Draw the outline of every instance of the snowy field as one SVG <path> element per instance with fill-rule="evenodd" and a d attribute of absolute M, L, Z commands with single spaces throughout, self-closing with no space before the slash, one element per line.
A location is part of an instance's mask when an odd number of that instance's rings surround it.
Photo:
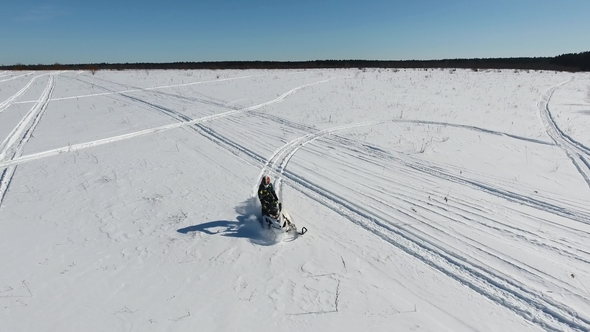
<path fill-rule="evenodd" d="M 0 331 L 513 331 L 590 331 L 590 74 L 503 70 L 350 70 L 147 71 L 43 72 L 0 72 Z M 270 174 L 282 201 L 299 228 L 307 227 L 306 235 L 278 234 L 261 227 L 256 189 L 263 174 Z"/>

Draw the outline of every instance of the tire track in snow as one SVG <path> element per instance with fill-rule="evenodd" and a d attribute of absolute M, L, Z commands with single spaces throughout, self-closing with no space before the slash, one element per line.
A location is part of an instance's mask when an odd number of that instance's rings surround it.
<path fill-rule="evenodd" d="M 264 158 L 247 148 L 224 137 L 213 130 L 203 125 L 199 122 L 194 124 L 188 128 L 194 129 L 199 134 L 224 148 L 229 146 L 232 153 L 232 149 L 236 150 L 247 155 L 258 162 L 265 162 Z M 146 105 L 175 119 L 180 122 L 192 122 L 191 118 L 175 110 L 129 95 L 121 93 L 120 95 L 134 102 Z M 232 113 L 252 112 L 260 108 L 282 101 L 299 90 L 307 87 L 327 82 L 337 78 L 328 79 L 308 84 L 294 88 L 283 94 L 274 100 L 250 107 L 242 109 L 232 109 L 228 112 L 222 114 L 234 115 Z M 104 90 L 110 91 L 108 88 L 76 78 L 77 80 L 82 82 Z M 109 84 L 114 82 L 106 81 Z"/>
<path fill-rule="evenodd" d="M 469 130 L 497 136 L 503 136 L 515 139 L 537 144 L 553 146 L 554 144 L 549 142 L 503 132 L 497 131 L 475 126 L 444 122 L 417 120 L 392 119 L 386 121 L 393 123 L 424 125 L 429 125 L 445 127 L 449 127 Z M 309 132 L 318 131 L 317 128 L 293 122 L 268 113 L 255 112 L 256 115 L 276 122 L 287 126 Z M 340 137 L 340 139 L 349 140 L 348 138 Z"/>
<path fill-rule="evenodd" d="M 359 123 L 355 123 L 326 129 L 317 131 L 295 139 L 282 146 L 273 153 L 261 170 L 258 179 L 261 179 L 264 174 L 277 174 L 275 183 L 278 190 L 277 194 L 282 201 L 282 176 L 289 160 L 296 151 L 305 145 L 318 139 L 339 131 L 348 130 L 354 128 L 366 126 L 370 126 L 388 122 L 388 120 L 382 121 L 372 121 Z M 253 186 L 252 196 L 255 197 L 258 189 L 258 183 Z"/>
<path fill-rule="evenodd" d="M 582 144 L 576 141 L 560 129 L 555 121 L 549 108 L 549 102 L 556 89 L 572 81 L 570 80 L 559 84 L 547 90 L 541 97 L 537 104 L 545 129 L 547 133 L 559 148 L 561 148 L 570 159 L 580 174 L 584 179 L 590 189 L 590 162 L 588 161 L 590 158 L 590 149 Z"/>
<path fill-rule="evenodd" d="M 38 78 L 42 76 L 48 75 L 50 74 L 42 74 L 34 77 L 22 88 L 12 96 L 0 103 L 0 113 L 1 113 L 13 104 L 15 100 L 29 90 L 32 85 Z"/>
<path fill-rule="evenodd" d="M 73 78 L 78 81 L 89 85 L 108 92 L 106 93 L 112 95 L 116 94 L 121 96 L 129 100 L 138 104 L 145 105 L 159 113 L 162 113 L 180 122 L 187 122 L 193 120 L 193 119 L 173 109 L 162 106 L 155 103 L 144 100 L 140 98 L 129 95 L 124 92 L 118 92 L 101 85 L 83 80 L 78 78 Z M 112 84 L 113 82 L 102 80 Z"/>
<path fill-rule="evenodd" d="M 288 178 L 298 190 L 372 233 L 436 270 L 470 288 L 481 295 L 506 308 L 525 319 L 547 330 L 558 331 L 569 329 L 584 331 L 590 329 L 590 320 L 580 317 L 573 309 L 537 294 L 533 291 L 488 267 L 475 264 L 429 240 L 406 230 L 401 226 L 384 221 L 375 214 L 339 196 L 313 184 L 285 170 L 289 161 L 300 148 L 313 141 L 337 131 L 363 126 L 379 124 L 379 122 L 366 122 L 328 129 L 293 140 L 276 151 L 262 170 L 261 175 L 270 170 L 277 174 L 277 186 L 281 189 L 283 176 Z M 252 194 L 256 195 L 256 185 Z"/>
<path fill-rule="evenodd" d="M 405 160 L 379 148 L 364 143 L 360 146 L 356 145 L 352 140 L 335 135 L 335 141 L 345 146 L 359 149 L 365 153 L 377 156 L 382 159 L 389 159 L 399 164 L 432 176 L 455 183 L 467 186 L 510 201 L 531 207 L 583 223 L 590 224 L 590 213 L 576 210 L 507 190 L 495 187 L 491 185 L 464 177 L 458 176 L 438 168 L 424 165 L 414 161 Z M 273 173 L 275 169 L 279 170 L 276 166 L 278 160 L 290 146 L 295 145 L 308 139 L 314 140 L 342 130 L 349 129 L 349 126 L 337 127 L 319 131 L 308 126 L 295 124 L 271 115 L 264 115 L 257 113 L 256 114 L 305 131 L 314 130 L 316 131 L 294 140 L 275 151 L 259 174 L 259 179 L 266 173 Z M 490 134 L 509 137 L 537 144 L 553 145 L 549 143 L 528 138 L 482 128 L 466 125 L 438 122 L 415 120 L 405 120 L 394 119 L 367 123 L 366 125 L 374 125 L 386 123 L 406 123 L 440 125 L 478 131 Z M 254 187 L 253 196 L 257 190 L 257 186 Z M 279 192 L 281 192 L 281 187 L 277 185 Z"/>
<path fill-rule="evenodd" d="M 289 147 L 278 151 L 279 153 L 275 153 L 276 158 L 273 157 L 274 161 L 269 166 L 279 167 L 281 177 L 279 179 L 285 174 L 285 169 L 292 156 L 303 146 L 319 138 L 339 130 L 343 130 L 361 126 L 374 125 L 379 123 L 377 122 L 369 122 L 367 123 L 355 124 L 324 130 L 318 133 L 310 134 L 289 143 Z M 529 320 L 535 322 L 545 328 L 553 329 L 557 330 L 561 328 L 559 324 L 564 324 L 573 328 L 586 329 L 588 326 L 579 325 L 575 322 L 571 323 L 568 316 L 559 312 L 562 308 L 550 308 L 548 315 L 549 317 L 547 321 L 542 314 L 540 318 L 527 316 Z M 343 206 L 347 209 L 352 212 L 353 220 L 362 223 L 363 211 L 355 208 L 354 207 L 351 202 L 343 201 L 344 204 L 338 204 L 338 196 L 331 194 L 323 196 L 329 200 L 326 202 L 336 202 L 335 208 Z M 483 285 L 475 282 L 469 286 L 479 291 L 488 294 L 486 286 L 492 285 L 495 286 L 493 280 L 484 280 Z M 525 302 L 525 306 L 521 311 L 527 314 L 532 310 L 537 309 L 543 311 L 542 309 L 543 303 L 540 304 L 534 303 L 535 308 L 527 307 L 526 304 L 527 299 L 526 296 L 519 297 L 517 293 L 516 300 L 516 303 L 519 299 Z M 478 270 L 474 267 L 470 268 L 476 272 L 469 270 L 465 271 L 460 264 L 454 263 L 458 266 L 450 266 L 455 268 L 460 272 L 464 272 L 468 276 L 477 275 Z M 286 175 L 297 184 L 305 187 L 305 183 L 303 179 L 298 179 L 292 175 L 288 174 Z M 423 254 L 428 256 L 428 249 L 424 244 L 421 248 L 419 245 L 419 241 L 414 240 L 413 244 L 410 238 L 410 244 L 418 245 L 418 249 L 427 251 Z M 460 278 L 464 275 L 454 274 L 450 272 L 445 273 L 463 283 L 465 283 L 465 279 Z M 498 303 L 506 305 L 505 302 L 506 298 L 496 299 L 497 294 L 492 293 L 492 299 L 495 299 Z M 384 239 L 395 245 L 398 241 L 393 241 L 391 237 L 385 234 Z M 414 251 L 408 252 L 406 249 L 406 252 L 411 253 L 416 257 L 421 257 L 421 253 Z M 323 192 L 319 189 L 317 190 L 312 190 L 312 194 L 320 194 Z M 433 256 L 436 258 L 441 258 L 441 253 L 435 252 Z M 438 265 L 430 261 L 422 260 L 432 266 L 438 266 Z M 371 221 L 376 218 L 368 214 L 369 226 Z M 520 309 L 520 303 L 517 303 L 512 308 Z M 441 272 L 448 271 L 448 266 L 447 269 L 442 268 L 438 268 Z M 508 293 L 508 297 L 512 294 L 509 290 L 504 289 Z M 442 257 L 443 264 L 446 257 Z M 308 186 L 313 186 L 308 183 L 307 182 Z M 375 230 L 372 226 L 370 229 Z M 388 230 L 386 226 L 384 230 Z M 502 290 L 503 288 L 496 286 Z"/>
<path fill-rule="evenodd" d="M 90 142 L 77 144 L 66 147 L 51 150 L 18 158 L 5 162 L 0 162 L 0 167 L 7 166 L 30 161 L 45 157 L 53 156 L 62 153 L 83 149 L 149 134 L 156 133 L 181 127 L 205 122 L 232 115 L 239 112 L 252 111 L 267 105 L 281 101 L 299 89 L 309 85 L 305 85 L 291 90 L 272 101 L 243 109 L 230 111 L 197 119 L 140 131 Z M 590 220 L 590 216 L 585 215 L 565 208 L 531 198 L 499 189 L 467 179 L 461 178 L 450 174 L 446 174 L 442 171 L 417 164 L 404 161 L 387 153 L 388 158 L 398 162 L 405 164 L 410 167 L 420 169 L 429 174 L 454 182 L 468 185 L 509 200 L 538 208 L 572 219 L 588 223 Z M 207 131 L 209 135 L 215 135 L 218 140 L 225 140 L 226 143 L 260 161 L 262 160 L 260 156 L 230 142 L 219 135 L 216 135 L 212 130 L 202 127 L 202 129 Z M 503 135 L 505 133 L 498 133 L 485 129 L 468 126 L 443 123 L 427 122 L 433 124 L 446 125 L 469 129 L 481 130 L 487 132 Z M 260 177 L 266 172 L 271 165 L 272 159 L 277 157 L 278 149 L 273 155 L 261 173 Z M 337 130 L 333 128 L 320 132 L 318 138 L 326 131 L 336 132 Z M 386 153 L 380 150 L 371 149 L 371 153 Z M 415 123 L 423 123 L 417 120 L 406 120 Z M 310 85 L 322 83 L 326 81 L 319 81 Z M 304 137 L 315 134 L 309 134 L 299 139 L 304 141 Z M 389 120 L 398 122 L 401 120 Z M 252 192 L 256 193 L 256 187 Z M 295 140 L 292 144 L 296 144 Z"/>
<path fill-rule="evenodd" d="M 47 102 L 46 97 L 52 93 L 54 85 L 54 79 L 51 75 L 47 86 L 38 101 L 20 121 L 0 145 L 0 162 L 6 159 L 7 154 L 10 154 L 10 149 L 14 150 L 18 147 L 15 144 L 18 139 L 22 140 L 23 134 L 28 127 L 32 120 L 36 119 L 38 115 L 43 109 L 43 105 Z"/>
<path fill-rule="evenodd" d="M 423 200 L 424 192 L 415 190 L 413 186 L 420 186 L 421 181 L 428 182 L 432 177 L 427 174 L 413 172 L 417 177 L 403 170 L 409 170 L 402 165 L 395 163 L 390 166 L 384 166 L 387 170 L 402 177 L 404 181 L 398 181 L 394 178 L 385 175 L 371 174 L 371 178 L 365 177 L 365 181 L 388 184 L 379 189 L 379 196 L 384 195 L 390 199 L 394 199 L 402 203 L 402 206 L 392 205 L 390 201 L 384 201 L 376 195 L 368 192 L 363 195 L 388 209 L 393 209 L 397 212 L 420 223 L 424 226 L 442 233 L 447 233 L 447 230 L 460 235 L 462 239 L 448 233 L 448 237 L 454 237 L 462 242 L 469 242 L 473 240 L 460 232 L 456 232 L 455 226 L 450 227 L 449 221 L 455 225 L 461 225 L 490 238 L 498 237 L 523 240 L 541 250 L 546 250 L 553 253 L 558 252 L 562 255 L 585 264 L 590 264 L 590 251 L 586 250 L 584 245 L 576 247 L 560 239 L 552 240 L 548 238 L 539 236 L 538 232 L 531 232 L 518 227 L 512 223 L 494 219 L 488 216 L 490 211 L 485 211 L 470 200 L 455 196 L 453 200 L 453 205 L 434 199 Z M 362 157 L 355 152 L 341 156 L 341 161 L 357 158 L 365 162 L 374 163 Z M 531 220 L 537 220 L 539 216 L 530 216 L 524 212 L 517 210 L 512 212 L 520 214 Z M 415 211 L 410 211 L 412 207 L 416 207 L 421 211 L 428 213 L 429 217 L 425 217 Z M 479 250 L 486 245 L 476 243 L 473 250 Z M 567 229 L 572 233 L 590 234 L 583 231 Z M 363 172 L 361 168 L 351 173 L 361 176 Z M 321 149 L 317 153 L 318 159 L 322 157 Z M 410 175 L 414 179 L 410 181 L 406 180 Z M 546 223 L 553 223 L 547 219 Z M 328 142 L 329 147 L 334 145 Z"/>
<path fill-rule="evenodd" d="M 296 189 L 334 211 L 359 226 L 374 234 L 404 252 L 445 275 L 470 288 L 479 294 L 546 330 L 555 331 L 571 330 L 586 331 L 590 328 L 590 320 L 580 317 L 573 309 L 537 294 L 522 284 L 515 282 L 510 278 L 496 272 L 487 267 L 468 262 L 462 257 L 429 240 L 416 235 L 400 226 L 375 216 L 375 212 L 369 211 L 339 196 L 313 184 L 291 173 L 284 174 L 292 183 Z"/>
<path fill-rule="evenodd" d="M 112 143 L 133 138 L 150 134 L 158 133 L 178 128 L 189 126 L 219 119 L 237 114 L 255 110 L 280 102 L 300 90 L 311 86 L 327 82 L 337 78 L 331 78 L 293 88 L 273 100 L 249 107 L 211 115 L 187 121 L 183 121 L 176 123 L 138 131 L 88 142 L 75 144 L 65 147 L 45 151 L 24 156 L 20 156 L 6 161 L 0 161 L 0 167 L 6 167 L 32 161 L 65 153 Z M 162 107 L 148 102 L 142 101 L 160 109 L 162 109 Z"/>
<path fill-rule="evenodd" d="M 132 96 L 120 93 L 121 95 L 134 101 L 145 104 L 189 125 L 194 123 L 201 131 L 199 133 L 206 137 L 212 137 L 217 144 L 220 141 L 234 149 L 239 151 L 260 162 L 265 162 L 262 157 L 246 148 L 225 138 L 211 129 L 200 125 L 200 123 L 210 120 L 198 121 L 204 118 L 192 120 L 188 117 L 178 112 Z M 545 142 L 477 127 L 472 126 L 439 122 L 415 120 L 394 120 L 396 119 L 377 122 L 371 122 L 367 124 L 361 124 L 349 125 L 341 127 L 327 129 L 322 131 L 316 131 L 292 142 L 292 144 L 297 144 L 297 140 L 304 140 L 311 136 L 315 139 L 325 136 L 329 133 L 360 126 L 369 125 L 374 125 L 378 123 L 390 122 L 437 125 L 461 128 L 495 135 L 506 136 L 517 139 L 539 144 L 550 144 Z M 276 99 L 269 102 L 239 110 L 233 110 L 219 115 L 223 116 L 228 116 L 238 112 L 253 111 L 257 109 L 283 100 L 299 89 L 310 85 L 306 85 L 291 90 Z M 134 133 L 129 135 L 123 135 L 115 138 L 92 142 L 88 144 L 69 146 L 67 151 L 71 151 L 106 143 L 134 137 Z M 278 157 L 280 151 L 276 151 L 261 172 L 260 177 L 272 167 L 272 159 Z M 258 116 L 272 118 L 272 116 L 259 112 L 253 112 Z M 159 127 L 164 130 L 178 127 L 176 125 Z M 141 135 L 151 132 L 149 130 L 136 133 Z M 313 85 L 329 81 L 326 80 L 310 84 Z M 309 131 L 310 127 L 304 126 L 303 130 Z M 65 153 L 66 147 L 58 150 Z M 279 182 L 279 194 L 281 191 L 280 180 Z M 83 81 L 82 82 L 95 85 L 95 84 Z M 258 188 L 254 188 L 254 194 Z M 287 124 L 292 127 L 293 123 Z M 104 87 L 96 86 L 105 89 Z M 54 150 L 52 156 L 56 151 Z"/>
<path fill-rule="evenodd" d="M 356 148 L 384 159 L 388 159 L 405 166 L 432 176 L 455 183 L 467 186 L 510 201 L 538 209 L 573 220 L 587 224 L 590 224 L 590 213 L 565 207 L 521 194 L 505 189 L 495 187 L 492 185 L 453 174 L 442 169 L 425 165 L 416 161 L 403 159 L 379 148 L 364 144 L 361 147 L 355 146 Z"/>
<path fill-rule="evenodd" d="M 407 201 L 408 204 L 414 204 L 419 207 L 432 213 L 439 215 L 441 219 L 446 219 L 449 217 L 443 213 L 452 214 L 458 218 L 449 218 L 451 221 L 460 223 L 466 227 L 470 227 L 490 237 L 496 237 L 501 236 L 521 240 L 541 250 L 545 250 L 549 252 L 558 253 L 563 256 L 579 262 L 577 263 L 590 264 L 590 252 L 582 246 L 575 247 L 561 239 L 552 239 L 549 237 L 540 236 L 538 232 L 532 232 L 501 221 L 489 217 L 482 211 L 474 212 L 478 209 L 472 205 L 469 201 L 454 197 L 454 206 L 450 206 L 446 207 L 444 203 L 436 201 L 433 203 L 423 201 L 418 198 L 412 198 L 415 202 Z M 423 225 L 431 226 L 430 220 L 424 218 Z M 428 206 L 438 208 L 445 213 L 438 212 Z M 442 227 L 446 225 L 439 223 Z M 478 245 L 476 250 L 480 250 Z M 466 238 L 469 241 L 473 239 Z M 531 216 L 528 218 L 535 218 Z"/>
<path fill-rule="evenodd" d="M 459 196 L 454 197 L 452 205 L 433 199 L 423 200 L 424 192 L 414 191 L 414 185 L 419 185 L 420 181 L 429 182 L 432 177 L 426 174 L 407 171 L 414 171 L 399 163 L 394 163 L 387 165 L 378 162 L 383 159 L 374 155 L 372 150 L 362 151 L 351 149 L 349 153 L 339 156 L 342 161 L 356 158 L 362 161 L 374 164 L 400 176 L 404 181 L 399 181 L 386 175 L 374 174 L 365 180 L 370 182 L 387 183 L 387 186 L 381 186 L 380 194 L 403 202 L 402 206 L 392 206 L 389 201 L 385 202 L 374 195 L 365 193 L 365 195 L 388 209 L 392 208 L 399 213 L 421 222 L 422 216 L 415 211 L 410 212 L 410 207 L 414 206 L 430 214 L 434 214 L 436 218 L 427 218 L 422 221 L 424 226 L 444 232 L 433 225 L 433 223 L 460 235 L 461 233 L 455 231 L 455 227 L 449 227 L 448 221 L 469 227 L 491 238 L 501 236 L 502 238 L 523 240 L 541 250 L 546 250 L 553 253 L 558 252 L 562 255 L 585 264 L 590 263 L 590 254 L 583 242 L 578 242 L 577 246 L 561 238 L 557 239 L 540 236 L 538 232 L 531 232 L 520 228 L 509 222 L 504 222 L 488 217 L 489 209 L 472 203 L 472 200 L 463 199 Z M 590 233 L 578 229 L 565 226 L 555 221 L 553 217 L 545 218 L 531 215 L 521 210 L 503 206 L 507 208 L 529 220 L 534 220 L 561 228 L 577 238 L 582 239 Z M 322 149 L 310 150 L 320 158 L 323 156 Z M 325 145 L 330 146 L 338 145 L 338 141 L 328 141 Z M 353 170 L 352 174 L 362 175 L 362 169 L 358 169 L 357 173 Z M 465 236 L 463 242 L 473 240 Z M 364 155 L 379 159 L 374 161 Z M 405 180 L 409 177 L 413 177 L 411 181 Z M 477 244 L 474 249 L 479 250 Z M 450 217 L 451 212 L 454 217 Z M 418 176 L 422 174 L 427 176 Z"/>
<path fill-rule="evenodd" d="M 186 83 L 171 85 L 167 85 L 155 87 L 145 88 L 134 88 L 120 91 L 116 91 L 106 90 L 109 92 L 92 94 L 55 98 L 50 101 L 59 101 L 100 96 L 128 93 L 134 92 L 149 91 L 170 88 L 187 86 L 219 82 L 252 78 L 256 77 L 267 76 L 268 74 L 262 75 L 254 75 L 244 76 L 222 79 L 209 80 L 196 82 Z M 22 101 L 15 104 L 32 103 L 36 101 Z M 111 82 L 111 83 L 120 84 L 120 83 Z M 64 76 L 71 79 L 72 77 Z"/>
<path fill-rule="evenodd" d="M 266 173 L 272 172 L 276 165 L 277 160 L 279 160 L 286 149 L 301 142 L 306 142 L 302 145 L 336 132 L 357 127 L 368 126 L 386 123 L 405 123 L 425 125 L 433 125 L 458 128 L 476 131 L 499 136 L 505 136 L 538 144 L 549 145 L 553 144 L 533 139 L 487 129 L 473 126 L 441 122 L 417 120 L 402 120 L 396 119 L 377 121 L 348 125 L 321 130 L 318 130 L 312 127 L 292 122 L 270 114 L 255 112 L 256 115 L 291 127 L 305 131 L 311 131 L 311 133 L 302 137 L 296 139 L 277 149 L 271 156 L 259 176 L 259 180 Z M 343 137 L 338 137 L 338 141 L 350 141 L 350 139 Z M 254 196 L 257 191 L 257 185 L 253 190 Z M 376 150 L 381 151 L 378 147 Z M 276 185 L 280 190 L 280 186 Z"/>
<path fill-rule="evenodd" d="M 564 282 L 553 275 L 530 265 L 526 260 L 518 260 L 476 239 L 480 237 L 487 239 L 509 236 L 507 240 L 512 241 L 511 237 L 525 241 L 535 247 L 534 251 L 543 250 L 556 256 L 552 259 L 560 261 L 565 257 L 575 260 L 574 264 L 590 264 L 590 253 L 582 249 L 574 248 L 566 244 L 547 244 L 542 240 L 548 240 L 537 235 L 490 218 L 480 211 L 472 211 L 474 206 L 470 201 L 466 200 L 462 203 L 455 197 L 453 206 L 434 200 L 425 201 L 421 197 L 425 195 L 405 184 L 391 182 L 390 178 L 376 175 L 370 179 L 397 189 L 387 193 L 386 197 L 392 197 L 402 202 L 402 206 L 393 205 L 389 200 L 385 201 L 370 193 L 364 195 L 383 207 L 371 205 L 371 209 L 382 211 L 392 208 L 405 217 L 417 221 L 422 227 L 407 226 L 412 228 L 412 233 L 422 238 L 426 238 L 433 243 L 444 243 L 444 246 L 455 252 L 461 252 L 464 259 L 479 260 L 478 256 L 482 256 L 493 261 L 498 261 L 516 271 L 519 277 L 525 275 L 532 279 L 543 279 L 543 287 L 556 286 L 552 289 L 567 289 L 573 296 L 575 292 L 568 283 Z M 411 212 L 409 208 L 401 207 L 406 204 L 410 206 L 414 206 L 427 213 L 428 217 L 424 216 L 416 211 Z M 396 218 L 384 213 L 381 219 L 386 220 Z M 462 228 L 469 229 L 469 233 L 457 230 L 456 225 Z M 462 243 L 461 248 L 455 248 L 455 243 Z M 574 295 L 585 301 L 583 294 Z M 402 194 L 405 190 L 410 194 Z M 527 237 L 522 232 L 529 233 Z M 424 226 L 428 230 L 421 230 Z"/>
<path fill-rule="evenodd" d="M 224 148 L 230 147 L 230 152 L 233 149 L 245 154 L 259 162 L 263 162 L 266 160 L 261 156 L 243 146 L 233 142 L 207 127 L 200 122 L 188 126 L 182 127 L 192 129 L 197 133 L 215 143 L 222 146 Z M 129 95 L 121 94 L 125 97 L 135 102 L 147 105 L 152 108 L 169 116 L 182 123 L 185 122 L 192 122 L 191 118 L 179 112 Z M 223 146 L 224 143 L 227 146 Z M 234 109 L 233 111 L 238 111 Z"/>
<path fill-rule="evenodd" d="M 21 120 L 3 143 L 0 149 L 0 160 L 10 159 L 12 160 L 21 156 L 24 146 L 29 140 L 38 124 L 45 112 L 55 86 L 55 74 L 50 76 L 48 84 L 37 103 L 31 109 L 23 119 Z M 8 165 L 0 167 L 6 167 L 2 172 L 0 176 L 0 208 L 16 170 L 17 165 Z"/>
<path fill-rule="evenodd" d="M 235 107 L 229 107 L 225 101 L 202 95 L 204 98 L 197 98 L 184 96 L 177 94 L 158 91 L 165 88 L 169 88 L 177 92 L 177 87 L 186 86 L 185 84 L 178 86 L 170 86 L 154 88 L 148 88 L 144 89 L 137 87 L 104 79 L 96 78 L 92 78 L 106 83 L 124 87 L 129 90 L 120 93 L 138 92 L 141 91 L 158 95 L 172 98 L 186 102 L 195 103 L 195 102 L 234 110 L 239 108 Z M 246 76 L 228 79 L 205 81 L 200 83 L 218 82 L 231 80 L 235 80 L 255 77 L 268 76 L 266 75 L 252 75 L 250 76 Z M 95 85 L 95 84 L 76 78 L 78 80 L 88 84 Z M 103 88 L 114 94 L 118 92 L 105 88 Z M 199 93 L 195 91 L 192 93 L 199 95 Z M 198 83 L 190 83 L 190 85 L 195 85 Z"/>
<path fill-rule="evenodd" d="M 6 79 L 0 80 L 0 82 L 4 82 L 16 79 L 21 77 L 26 76 L 33 74 L 35 73 L 33 72 L 31 72 L 29 73 L 16 76 Z"/>

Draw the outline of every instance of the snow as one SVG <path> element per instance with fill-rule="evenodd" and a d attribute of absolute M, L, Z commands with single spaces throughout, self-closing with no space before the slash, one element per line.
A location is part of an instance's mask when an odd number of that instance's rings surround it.
<path fill-rule="evenodd" d="M 589 331 L 590 323 L 590 74 L 545 71 L 341 69 L 337 70 L 111 71 L 1 72 L 0 85 L 0 331 L 318 331 Z M 274 233 L 259 226 L 258 184 L 263 174 L 270 174 L 280 197 L 298 227 L 310 230 L 303 236 Z"/>

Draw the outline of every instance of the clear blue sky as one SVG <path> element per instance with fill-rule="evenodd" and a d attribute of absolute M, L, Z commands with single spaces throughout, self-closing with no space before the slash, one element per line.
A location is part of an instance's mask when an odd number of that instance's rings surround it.
<path fill-rule="evenodd" d="M 24 64 L 146 62 L 253 60 L 295 61 L 300 60 L 337 59 L 397 60 L 490 57 L 545 56 L 590 51 L 590 0 L 497 0 L 493 1 L 459 0 L 356 1 L 352 0 L 244 0 L 176 1 L 145 0 L 141 1 L 111 0 L 92 1 L 80 0 L 0 0 L 0 65 Z"/>

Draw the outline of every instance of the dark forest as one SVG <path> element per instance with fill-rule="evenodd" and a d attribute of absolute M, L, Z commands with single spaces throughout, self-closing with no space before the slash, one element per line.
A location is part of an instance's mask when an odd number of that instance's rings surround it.
<path fill-rule="evenodd" d="M 241 61 L 197 62 L 147 63 L 104 63 L 82 64 L 48 64 L 26 65 L 20 64 L 8 66 L 0 66 L 4 70 L 116 70 L 139 69 L 143 70 L 156 69 L 214 69 L 218 70 L 227 69 L 316 69 L 339 68 L 460 68 L 477 70 L 492 69 L 548 70 L 557 71 L 583 72 L 590 71 L 590 52 L 564 54 L 554 57 L 488 58 L 431 60 L 397 60 L 393 61 L 385 60 L 325 60 L 303 61 Z"/>

